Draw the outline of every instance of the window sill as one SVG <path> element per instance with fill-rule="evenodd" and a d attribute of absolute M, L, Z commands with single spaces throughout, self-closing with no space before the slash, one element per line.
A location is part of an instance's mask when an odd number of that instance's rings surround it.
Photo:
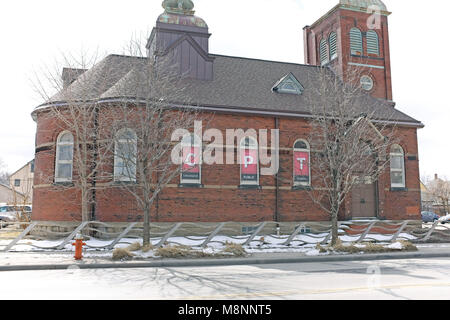
<path fill-rule="evenodd" d="M 74 187 L 74 183 L 72 182 L 54 182 L 53 186 L 54 184 L 54 186 L 65 187 Z"/>
<path fill-rule="evenodd" d="M 177 186 L 180 188 L 204 188 L 204 185 L 202 184 L 186 183 L 182 183 Z"/>
<path fill-rule="evenodd" d="M 113 181 L 113 185 L 135 185 L 138 183 L 135 181 Z"/>
<path fill-rule="evenodd" d="M 304 190 L 305 191 L 310 191 L 312 190 L 311 186 L 310 186 L 296 185 L 298 186 L 293 186 L 292 189 L 292 191 Z"/>
<path fill-rule="evenodd" d="M 262 190 L 262 187 L 259 185 L 239 185 L 239 187 L 237 188 L 244 190 Z"/>
<path fill-rule="evenodd" d="M 407 192 L 408 190 L 408 188 L 404 187 L 391 187 L 390 190 L 392 192 Z"/>

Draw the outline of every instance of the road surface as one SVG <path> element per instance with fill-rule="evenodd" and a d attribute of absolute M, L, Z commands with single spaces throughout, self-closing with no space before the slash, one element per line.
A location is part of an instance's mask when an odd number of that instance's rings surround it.
<path fill-rule="evenodd" d="M 236 266 L 208 267 L 128 269 L 107 269 L 81 270 L 74 267 L 59 271 L 16 271 L 0 272 L 0 299 L 37 299 L 50 300 L 80 299 L 161 300 L 165 299 L 220 300 L 311 299 L 315 300 L 328 299 L 450 299 L 450 259 L 435 259 L 399 260 L 356 262 L 341 262 Z"/>

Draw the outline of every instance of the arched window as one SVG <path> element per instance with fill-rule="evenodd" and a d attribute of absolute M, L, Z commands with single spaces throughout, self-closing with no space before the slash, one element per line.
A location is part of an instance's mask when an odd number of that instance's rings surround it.
<path fill-rule="evenodd" d="M 391 183 L 391 187 L 396 188 L 406 188 L 405 175 L 404 150 L 401 146 L 397 145 L 393 145 L 391 148 L 390 157 L 390 167 Z"/>
<path fill-rule="evenodd" d="M 191 134 L 183 138 L 181 143 L 182 147 L 183 162 L 182 166 L 181 175 L 181 184 L 190 184 L 201 185 L 201 174 L 202 152 L 202 141 L 196 134 Z"/>
<path fill-rule="evenodd" d="M 56 150 L 55 180 L 55 182 L 72 182 L 73 166 L 73 156 L 74 140 L 73 135 L 69 132 L 63 132 L 58 136 Z"/>
<path fill-rule="evenodd" d="M 310 186 L 311 184 L 310 154 L 310 147 L 307 141 L 303 140 L 297 140 L 294 144 L 293 161 L 294 165 L 293 166 L 293 178 L 294 186 Z"/>
<path fill-rule="evenodd" d="M 338 55 L 337 50 L 337 36 L 336 32 L 332 32 L 330 35 L 328 40 L 329 44 L 329 52 L 330 60 L 336 59 Z"/>
<path fill-rule="evenodd" d="M 367 47 L 367 53 L 370 54 L 378 55 L 380 54 L 379 47 L 379 38 L 377 32 L 373 30 L 369 30 L 366 35 Z"/>
<path fill-rule="evenodd" d="M 329 62 L 328 58 L 327 41 L 324 39 L 323 38 L 320 42 L 319 50 L 320 52 L 320 58 L 321 66 Z"/>
<path fill-rule="evenodd" d="M 350 44 L 351 54 L 354 55 L 362 55 L 363 53 L 363 46 L 362 35 L 361 31 L 357 28 L 352 28 L 350 31 Z"/>
<path fill-rule="evenodd" d="M 136 171 L 137 149 L 137 137 L 134 131 L 130 129 L 122 129 L 116 133 L 115 143 L 114 166 L 114 181 L 119 182 L 136 182 Z"/>
<path fill-rule="evenodd" d="M 246 137 L 241 140 L 240 145 L 240 182 L 241 186 L 259 186 L 259 151 L 258 144 L 256 139 L 252 137 Z"/>

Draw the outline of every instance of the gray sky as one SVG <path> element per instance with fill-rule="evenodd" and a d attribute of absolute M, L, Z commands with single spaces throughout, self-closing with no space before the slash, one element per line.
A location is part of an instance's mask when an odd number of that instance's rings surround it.
<path fill-rule="evenodd" d="M 17 0 L 0 2 L 0 25 L 2 44 L 0 52 L 1 123 L 0 128 L 0 156 L 7 164 L 9 171 L 15 171 L 34 157 L 34 142 L 36 126 L 29 114 L 41 102 L 33 90 L 30 82 L 35 72 L 45 65 L 51 65 L 63 53 L 74 53 L 98 50 L 105 53 L 123 53 L 122 48 L 134 34 L 146 34 L 151 31 L 159 14 L 163 13 L 162 0 L 75 0 Z M 388 9 L 393 12 L 389 20 L 394 100 L 398 109 L 423 122 L 427 128 L 418 131 L 419 138 L 421 175 L 432 176 L 435 172 L 450 179 L 450 142 L 450 105 L 447 98 L 449 66 L 445 61 L 444 53 L 449 52 L 449 43 L 444 36 L 448 21 L 447 14 L 450 5 L 448 1 L 436 0 L 385 0 Z M 299 63 L 303 63 L 303 27 L 314 22 L 334 6 L 339 0 L 194 0 L 196 15 L 206 20 L 212 34 L 210 45 L 211 53 Z"/>

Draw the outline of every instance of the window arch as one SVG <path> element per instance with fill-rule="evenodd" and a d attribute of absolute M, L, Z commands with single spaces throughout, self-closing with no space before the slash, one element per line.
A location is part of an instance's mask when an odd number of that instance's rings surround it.
<path fill-rule="evenodd" d="M 329 45 L 329 52 L 330 60 L 336 59 L 338 55 L 337 50 L 337 36 L 336 32 L 331 32 L 331 35 L 330 33 L 328 41 Z"/>
<path fill-rule="evenodd" d="M 253 137 L 248 136 L 241 139 L 240 144 L 240 182 L 241 186 L 259 186 L 259 149 L 257 140 Z"/>
<path fill-rule="evenodd" d="M 136 134 L 133 130 L 129 129 L 122 129 L 116 133 L 115 142 L 114 165 L 114 181 L 119 182 L 136 182 L 136 172 L 137 150 L 137 138 Z"/>
<path fill-rule="evenodd" d="M 73 173 L 73 160 L 74 138 L 72 133 L 66 131 L 60 134 L 57 139 L 56 152 L 55 175 L 55 182 L 71 182 Z"/>
<path fill-rule="evenodd" d="M 402 147 L 398 145 L 392 145 L 390 153 L 390 165 L 391 187 L 394 188 L 406 188 L 405 173 L 404 151 Z"/>
<path fill-rule="evenodd" d="M 183 161 L 180 180 L 182 184 L 201 184 L 201 174 L 202 152 L 202 141 L 196 134 L 191 134 L 184 137 L 181 143 L 182 149 Z"/>
<path fill-rule="evenodd" d="M 366 35 L 367 47 L 367 53 L 370 54 L 378 55 L 380 54 L 379 47 L 379 38 L 377 32 L 373 30 L 369 30 Z"/>
<path fill-rule="evenodd" d="M 294 142 L 293 153 L 293 180 L 294 186 L 311 186 L 311 179 L 310 156 L 310 144 L 305 140 L 301 139 Z"/>
<path fill-rule="evenodd" d="M 321 65 L 328 63 L 327 41 L 324 39 L 323 38 L 320 42 L 319 49 L 320 53 L 319 51 Z"/>
<path fill-rule="evenodd" d="M 362 55 L 363 53 L 363 48 L 362 33 L 360 29 L 356 28 L 352 28 L 350 31 L 350 44 L 351 54 L 354 55 Z"/>

